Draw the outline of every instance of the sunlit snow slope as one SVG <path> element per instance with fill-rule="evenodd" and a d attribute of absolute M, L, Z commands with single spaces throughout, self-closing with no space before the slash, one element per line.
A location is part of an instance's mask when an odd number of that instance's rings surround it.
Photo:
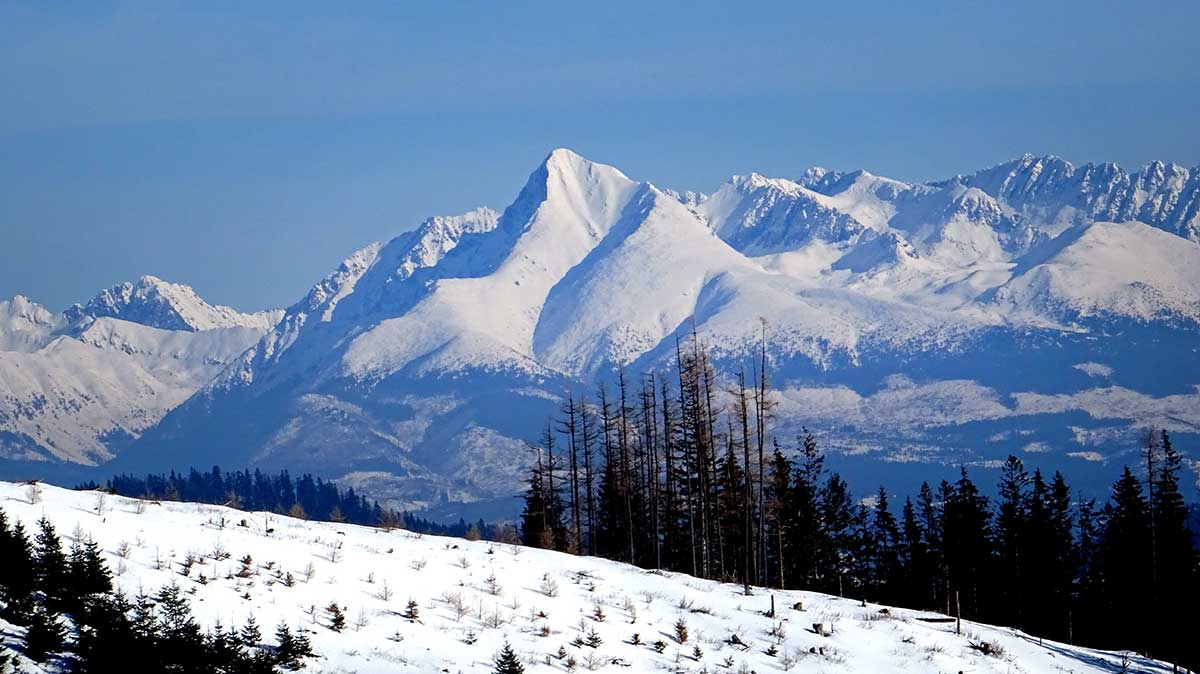
<path fill-rule="evenodd" d="M 201 625 L 240 626 L 252 615 L 268 636 L 281 621 L 309 633 L 317 654 L 305 672 L 489 672 L 494 655 L 507 640 L 526 663 L 526 672 L 563 672 L 568 662 L 558 657 L 560 647 L 582 671 L 677 672 L 723 671 L 860 673 L 909 672 L 1043 673 L 1168 672 L 1169 666 L 1132 656 L 1127 670 L 1121 670 L 1122 655 L 1037 640 L 1017 631 L 964 622 L 962 636 L 954 634 L 953 624 L 922 622 L 933 615 L 805 592 L 743 592 L 741 587 L 674 574 L 649 572 L 615 562 L 504 545 L 300 520 L 206 505 L 149 502 L 43 487 L 34 504 L 28 486 L 0 482 L 0 508 L 30 530 L 45 515 L 64 537 L 78 532 L 97 540 L 120 588 L 131 596 L 173 583 L 183 588 Z M 341 634 L 331 630 L 322 609 L 332 601 L 345 609 L 348 627 Z M 20 629 L 0 622 L 7 646 L 21 637 Z M 418 604 L 418 621 L 401 616 L 410 598 Z M 677 619 L 688 625 L 687 643 L 674 639 Z M 977 646 L 985 642 L 1000 649 L 1000 655 L 984 655 Z M 593 633 L 600 639 L 596 647 L 573 645 Z M 246 555 L 251 559 L 249 577 L 237 576 Z M 185 575 L 182 562 L 189 554 L 199 559 Z M 832 633 L 818 636 L 813 623 L 824 624 Z M 767 616 L 773 595 L 778 616 Z M 124 544 L 132 550 L 126 558 L 117 554 Z"/>

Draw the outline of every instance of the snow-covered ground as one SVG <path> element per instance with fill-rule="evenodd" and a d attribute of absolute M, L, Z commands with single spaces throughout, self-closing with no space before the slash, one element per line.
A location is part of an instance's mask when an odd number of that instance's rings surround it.
<path fill-rule="evenodd" d="M 1013 630 L 963 622 L 963 636 L 955 635 L 952 624 L 922 622 L 923 612 L 894 609 L 814 593 L 756 591 L 748 597 L 739 586 L 644 570 L 614 562 L 496 544 L 301 520 L 206 505 L 150 502 L 42 486 L 0 483 L 0 509 L 32 530 L 41 516 L 50 518 L 67 544 L 74 535 L 92 536 L 101 546 L 118 584 L 126 593 L 151 592 L 171 582 L 183 587 L 201 624 L 241 625 L 252 614 L 267 635 L 279 621 L 308 631 L 318 656 L 309 662 L 308 672 L 490 672 L 492 657 L 506 640 L 526 661 L 527 672 L 566 672 L 571 658 L 577 671 L 680 672 L 991 672 L 1004 673 L 1167 672 L 1170 667 L 1132 656 L 1122 671 L 1122 655 L 1038 640 Z M 333 632 L 322 609 L 332 601 L 345 609 L 348 625 L 342 633 Z M 420 607 L 416 622 L 401 616 L 410 598 Z M 674 626 L 679 619 L 687 623 L 687 642 L 678 643 Z M 7 644 L 19 639 L 20 629 L 1 623 Z M 985 642 L 999 648 L 999 655 L 984 655 L 977 646 Z M 237 575 L 247 554 L 252 558 L 249 577 Z M 182 563 L 191 554 L 198 560 L 185 576 Z M 828 636 L 815 633 L 815 622 L 829 627 Z M 766 616 L 773 595 L 778 617 Z M 596 647 L 572 644 L 591 637 Z"/>

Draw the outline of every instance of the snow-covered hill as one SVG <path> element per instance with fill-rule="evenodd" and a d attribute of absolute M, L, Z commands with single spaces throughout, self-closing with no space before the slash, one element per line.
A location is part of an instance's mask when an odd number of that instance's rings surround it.
<path fill-rule="evenodd" d="M 1141 425 L 1163 425 L 1187 446 L 1200 437 L 1199 171 L 1155 163 L 1131 174 L 1113 165 L 1075 167 L 1059 158 L 1030 156 L 948 181 L 916 185 L 870 174 L 812 169 L 795 178 L 735 177 L 710 194 L 670 192 L 560 148 L 536 168 L 503 214 L 484 208 L 460 216 L 431 218 L 416 229 L 357 251 L 281 316 L 245 315 L 204 303 L 189 290 L 153 279 L 114 287 L 72 311 L 72 340 L 131 358 L 146 375 L 120 364 L 133 389 L 156 402 L 153 410 L 92 390 L 97 384 L 28 384 L 72 371 L 63 364 L 22 365 L 21 391 L 48 389 L 64 410 L 84 399 L 104 417 L 133 416 L 111 427 L 138 438 L 110 469 L 168 469 L 193 464 L 305 469 L 339 478 L 411 508 L 444 502 L 504 500 L 487 515 L 507 512 L 524 472 L 525 446 L 566 391 L 588 391 L 622 365 L 634 372 L 661 368 L 674 357 L 676 341 L 696 330 L 726 377 L 748 363 L 766 329 L 774 382 L 781 392 L 780 437 L 806 424 L 851 467 L 853 483 L 880 480 L 879 462 L 988 465 L 1011 452 L 1105 485 L 1111 472 L 1099 464 L 1133 448 Z M 221 347 L 206 369 L 169 373 L 216 344 L 186 346 L 103 327 L 116 316 L 194 336 L 233 330 L 266 330 L 241 356 Z M 59 328 L 25 303 L 13 301 L 2 338 L 12 360 L 30 359 Z M 21 427 L 22 455 L 44 454 L 55 423 L 37 418 Z M 50 455 L 98 462 L 108 454 L 80 454 L 87 433 L 59 440 Z M 15 410 L 41 410 L 40 394 L 21 393 Z M 1117 396 L 1137 404 L 1109 405 Z"/>
<path fill-rule="evenodd" d="M 1017 631 L 964 621 L 961 637 L 951 623 L 922 621 L 935 615 L 806 592 L 757 590 L 747 596 L 740 586 L 639 569 L 610 561 L 504 545 L 308 521 L 206 505 L 148 502 L 42 486 L 34 499 L 30 486 L 0 482 L 0 509 L 32 531 L 44 515 L 63 536 L 87 535 L 98 542 L 119 588 L 128 594 L 151 593 L 173 582 L 183 589 L 201 626 L 240 626 L 252 615 L 267 634 L 281 622 L 309 633 L 316 655 L 305 672 L 488 672 L 495 653 L 508 641 L 525 662 L 527 673 L 579 671 L 760 672 L 1064 672 L 1167 672 L 1170 667 L 1131 654 L 1122 670 L 1123 655 L 1039 640 Z M 323 610 L 332 601 L 344 609 L 348 623 L 344 632 L 333 631 Z M 20 629 L 0 621 L 6 644 L 20 641 Z M 409 599 L 417 604 L 416 620 L 404 618 Z M 676 621 L 686 624 L 686 643 L 676 639 Z M 773 596 L 777 616 L 768 616 Z"/>
<path fill-rule="evenodd" d="M 125 283 L 101 292 L 85 306 L 76 305 L 57 315 L 21 296 L 0 303 L 0 459 L 41 461 L 58 460 L 97 465 L 111 458 L 122 447 L 205 384 L 270 328 L 282 312 L 240 313 L 226 307 L 215 307 L 201 300 L 191 288 L 145 276 L 135 284 Z"/>

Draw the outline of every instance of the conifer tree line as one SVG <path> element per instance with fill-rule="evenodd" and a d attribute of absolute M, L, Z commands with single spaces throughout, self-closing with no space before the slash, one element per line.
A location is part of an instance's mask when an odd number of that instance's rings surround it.
<path fill-rule="evenodd" d="M 883 487 L 869 499 L 859 498 L 836 472 L 827 471 L 818 441 L 806 430 L 788 446 L 776 441 L 770 429 L 775 404 L 769 384 L 765 338 L 751 368 L 735 374 L 732 385 L 718 383 L 709 355 L 694 334 L 677 344 L 673 369 L 634 378 L 620 371 L 613 386 L 599 385 L 591 395 L 571 393 L 530 448 L 532 464 L 520 523 L 524 545 L 606 558 L 740 584 L 748 594 L 753 586 L 811 590 L 1015 627 L 1044 638 L 1108 648 L 1130 649 L 1197 667 L 1186 637 L 1200 592 L 1197 549 L 1179 484 L 1182 459 L 1166 431 L 1148 434 L 1138 472 L 1126 467 L 1105 504 L 1075 496 L 1062 473 L 1028 472 L 1016 456 L 1006 460 L 995 499 L 984 495 L 963 467 L 957 480 L 928 485 L 898 503 Z"/>
<path fill-rule="evenodd" d="M 443 524 L 419 517 L 410 512 L 390 509 L 355 492 L 353 488 L 343 489 L 335 483 L 306 473 L 295 479 L 285 470 L 271 476 L 259 470 L 224 471 L 215 465 L 209 471 L 202 471 L 192 468 L 185 473 L 172 471 L 168 474 L 151 474 L 141 477 L 124 474 L 113 476 L 102 485 L 92 482 L 76 485 L 77 490 L 102 489 L 111 493 L 134 498 L 226 505 L 244 510 L 272 512 L 305 519 L 404 529 L 418 533 L 500 541 L 513 538 L 514 534 L 503 526 L 480 521 L 472 523 L 461 520 L 453 524 Z"/>
<path fill-rule="evenodd" d="M 32 539 L 20 521 L 11 524 L 4 510 L 0 512 L 0 618 L 27 629 L 19 650 L 35 663 L 57 659 L 68 671 L 81 673 L 142 672 L 265 674 L 300 669 L 313 652 L 306 636 L 282 623 L 275 629 L 275 644 L 266 643 L 253 619 L 239 629 L 216 627 L 204 632 L 193 618 L 187 600 L 179 587 L 171 584 L 152 595 L 140 595 L 131 599 L 114 589 L 111 574 L 96 543 L 85 537 L 76 536 L 67 552 L 53 525 L 43 517 Z"/>

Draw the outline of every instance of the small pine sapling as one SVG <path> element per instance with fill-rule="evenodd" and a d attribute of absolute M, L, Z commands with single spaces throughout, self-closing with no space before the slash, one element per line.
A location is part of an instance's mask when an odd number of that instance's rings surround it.
<path fill-rule="evenodd" d="M 674 632 L 676 641 L 681 644 L 686 643 L 689 637 L 687 624 L 681 616 L 674 624 Z"/>
<path fill-rule="evenodd" d="M 402 617 L 411 622 L 417 622 L 419 619 L 419 609 L 418 604 L 414 599 L 410 598 L 407 603 L 405 609 L 402 613 Z"/>
<path fill-rule="evenodd" d="M 336 602 L 331 602 L 325 609 L 328 618 L 330 622 L 330 629 L 336 632 L 340 632 L 345 628 L 346 622 L 344 614 L 341 608 Z"/>

